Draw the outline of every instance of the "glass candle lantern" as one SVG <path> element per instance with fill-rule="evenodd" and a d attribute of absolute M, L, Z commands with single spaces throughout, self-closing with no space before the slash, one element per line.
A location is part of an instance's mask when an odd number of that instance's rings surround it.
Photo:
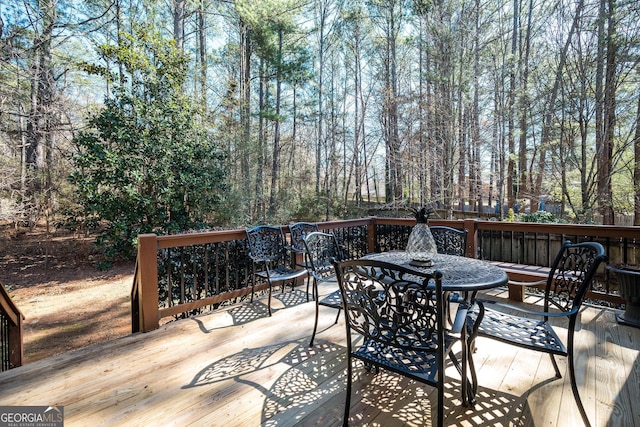
<path fill-rule="evenodd" d="M 433 211 L 424 207 L 419 210 L 413 210 L 417 222 L 414 226 L 410 234 L 406 248 L 407 253 L 411 259 L 410 264 L 415 266 L 428 267 L 433 265 L 432 259 L 437 252 L 436 244 L 428 225 L 428 217 Z"/>

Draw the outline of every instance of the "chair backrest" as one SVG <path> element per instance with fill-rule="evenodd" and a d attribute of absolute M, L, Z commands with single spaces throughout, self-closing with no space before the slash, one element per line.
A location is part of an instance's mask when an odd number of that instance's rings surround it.
<path fill-rule="evenodd" d="M 331 260 L 340 261 L 344 260 L 344 256 L 340 246 L 339 246 L 335 235 L 321 232 L 310 232 L 303 241 L 311 265 L 313 277 L 320 282 L 330 280 L 335 277 L 335 270 Z"/>
<path fill-rule="evenodd" d="M 430 226 L 429 228 L 434 238 L 438 253 L 442 254 L 464 256 L 466 252 L 467 230 L 459 230 L 454 228 L 443 226 Z"/>
<path fill-rule="evenodd" d="M 360 334 L 366 339 L 372 340 L 387 346 L 408 350 L 416 350 L 421 352 L 436 353 L 443 349 L 439 344 L 444 341 L 444 297 L 442 292 L 441 273 L 437 270 L 433 275 L 420 273 L 389 263 L 370 260 L 351 260 L 334 263 L 345 311 L 347 330 L 347 345 L 351 346 L 350 337 L 353 332 Z M 434 342 L 434 332 L 438 337 L 438 342 Z"/>
<path fill-rule="evenodd" d="M 602 245 L 596 242 L 588 242 L 573 244 L 567 240 L 563 245 L 552 265 L 545 289 L 545 310 L 554 307 L 566 312 L 573 310 L 577 312 L 581 305 L 601 262 L 606 262 L 607 258 Z"/>
<path fill-rule="evenodd" d="M 291 246 L 292 250 L 296 252 L 301 253 L 305 251 L 304 240 L 306 236 L 310 233 L 319 231 L 318 225 L 314 223 L 303 222 L 299 222 L 294 224 L 289 225 L 290 234 L 291 238 Z"/>
<path fill-rule="evenodd" d="M 276 226 L 259 226 L 246 230 L 247 238 L 247 243 L 249 250 L 249 255 L 254 261 L 274 263 L 284 258 L 287 254 L 284 235 L 281 228 Z"/>

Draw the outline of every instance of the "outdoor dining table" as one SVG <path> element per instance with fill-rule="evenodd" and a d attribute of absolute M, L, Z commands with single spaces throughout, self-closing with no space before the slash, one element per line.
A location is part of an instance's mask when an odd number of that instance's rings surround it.
<path fill-rule="evenodd" d="M 436 254 L 432 257 L 432 265 L 428 267 L 410 265 L 411 259 L 408 253 L 403 251 L 389 251 L 391 252 L 373 253 L 365 255 L 362 259 L 376 260 L 386 262 L 424 273 L 432 274 L 435 270 L 439 270 L 443 275 L 442 280 L 443 291 L 472 292 L 480 290 L 484 290 L 506 285 L 508 280 L 507 274 L 500 268 L 486 261 L 477 259 L 452 255 Z"/>
<path fill-rule="evenodd" d="M 424 273 L 432 274 L 436 269 L 442 273 L 442 288 L 445 293 L 458 292 L 462 295 L 458 309 L 468 310 L 473 302 L 469 299 L 476 291 L 489 289 L 506 285 L 508 281 L 507 274 L 500 268 L 488 262 L 477 259 L 452 255 L 436 254 L 432 257 L 432 263 L 429 267 L 411 265 L 412 260 L 407 252 L 401 251 L 389 251 L 391 252 L 373 253 L 365 255 L 362 259 L 382 261 Z M 467 328 L 461 328 L 462 340 L 462 360 L 463 364 L 462 381 L 462 393 L 463 405 L 467 406 L 475 402 L 475 395 L 474 390 L 469 390 L 467 378 L 468 356 L 467 342 L 471 337 L 467 337 Z"/>

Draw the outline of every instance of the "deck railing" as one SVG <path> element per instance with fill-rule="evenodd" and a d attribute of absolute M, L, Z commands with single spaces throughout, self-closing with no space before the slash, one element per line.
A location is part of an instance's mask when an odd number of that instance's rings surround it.
<path fill-rule="evenodd" d="M 256 292 L 264 290 L 267 285 L 263 283 L 254 283 L 255 278 L 252 263 L 248 256 L 245 230 L 225 230 L 165 236 L 157 236 L 153 234 L 141 235 L 138 240 L 138 255 L 132 293 L 132 332 L 156 329 L 162 319 L 184 317 L 250 296 L 254 284 Z M 369 238 L 368 234 L 370 219 L 320 223 L 320 229 L 336 234 L 350 256 L 359 257 L 369 252 Z M 288 234 L 288 227 L 283 226 L 284 231 Z"/>
<path fill-rule="evenodd" d="M 256 291 L 263 291 L 267 285 L 254 283 L 253 265 L 247 255 L 245 230 L 227 230 L 165 236 L 158 236 L 151 234 L 139 236 L 138 256 L 132 296 L 132 331 L 155 330 L 163 319 L 185 317 L 234 301 L 241 300 L 250 296 L 253 284 Z M 468 231 L 467 256 L 495 261 L 548 267 L 563 241 L 596 241 L 603 244 L 611 264 L 628 263 L 640 263 L 640 227 L 495 222 L 497 221 L 459 220 L 430 220 L 431 225 L 444 225 Z M 335 233 L 350 257 L 359 257 L 367 253 L 404 249 L 415 220 L 407 218 L 392 218 L 370 217 L 355 220 L 318 223 L 320 230 Z M 617 292 L 614 277 L 603 267 L 588 297 L 615 304 L 624 303 Z M 288 227 L 283 225 L 283 230 L 288 234 Z"/>
<path fill-rule="evenodd" d="M 2 283 L 0 283 L 0 372 L 16 367 L 21 366 L 23 362 L 23 321 L 24 317 L 12 300 Z"/>
<path fill-rule="evenodd" d="M 228 230 L 165 236 L 140 235 L 134 279 L 131 295 L 132 332 L 148 331 L 158 328 L 161 320 L 185 317 L 248 297 L 254 284 L 256 292 L 264 290 L 267 285 L 254 283 L 253 266 L 247 255 L 245 230 Z M 430 220 L 431 225 L 444 225 L 468 231 L 466 255 L 492 261 L 548 267 L 563 241 L 569 240 L 573 242 L 596 241 L 604 245 L 610 264 L 640 264 L 640 227 L 555 224 L 519 223 L 466 220 Z M 404 249 L 415 220 L 407 218 L 392 218 L 371 217 L 354 220 L 318 223 L 321 230 L 334 233 L 345 248 L 350 257 L 359 257 L 367 253 Z M 23 365 L 23 316 L 11 299 L 4 286 L 0 284 L 0 371 Z M 603 266 L 587 297 L 617 305 L 624 303 L 617 290 L 616 278 Z M 288 227 L 283 225 L 283 230 L 288 234 Z"/>

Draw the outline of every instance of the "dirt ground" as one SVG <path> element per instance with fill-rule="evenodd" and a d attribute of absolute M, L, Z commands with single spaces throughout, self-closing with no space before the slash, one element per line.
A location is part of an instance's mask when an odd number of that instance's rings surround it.
<path fill-rule="evenodd" d="M 41 229 L 31 232 L 4 229 L 0 237 L 0 282 L 6 286 L 13 300 L 25 317 L 24 338 L 25 364 L 131 333 L 130 308 L 130 294 L 133 278 L 134 262 L 118 264 L 106 271 L 100 271 L 96 267 L 98 253 L 91 238 L 79 238 L 69 233 L 57 232 L 50 237 Z"/>

